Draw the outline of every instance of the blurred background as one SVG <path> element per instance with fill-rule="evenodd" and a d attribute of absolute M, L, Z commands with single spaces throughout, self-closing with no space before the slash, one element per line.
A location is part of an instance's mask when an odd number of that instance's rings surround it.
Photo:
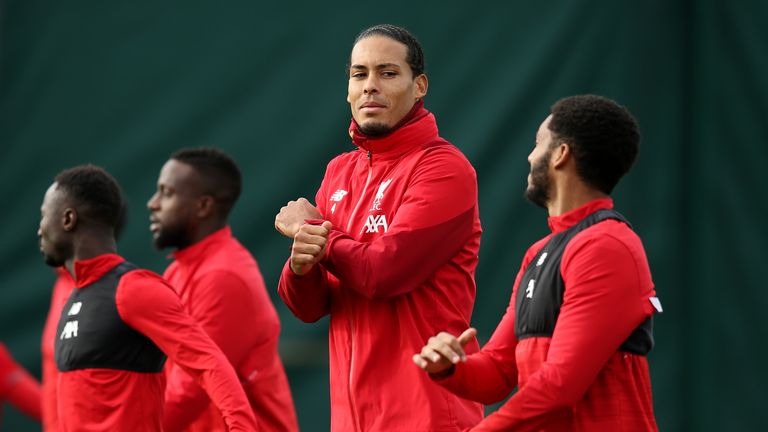
<path fill-rule="evenodd" d="M 345 67 L 355 34 L 370 25 L 387 22 L 408 27 L 424 44 L 430 87 L 425 106 L 435 113 L 442 136 L 459 146 L 478 170 L 483 235 L 473 321 L 485 343 L 503 314 L 524 249 L 547 233 L 546 213 L 522 199 L 536 129 L 555 100 L 572 94 L 597 93 L 616 99 L 636 114 L 644 134 L 639 161 L 613 194 L 618 209 L 628 217 L 644 241 L 664 313 L 656 317 L 656 347 L 650 356 L 655 408 L 661 431 L 768 431 L 766 284 L 760 269 L 768 266 L 768 195 L 765 174 L 768 163 L 768 1 L 654 0 L 643 1 L 579 0 L 471 2 L 403 1 L 376 2 L 134 1 L 82 1 L 0 0 L 0 196 L 5 196 L 0 223 L 0 338 L 21 363 L 39 377 L 41 332 L 55 274 L 41 262 L 36 234 L 43 193 L 60 169 L 88 162 L 104 166 L 121 182 L 129 202 L 129 219 L 120 245 L 121 253 L 134 263 L 161 272 L 167 264 L 166 253 L 152 249 L 145 203 L 153 192 L 159 169 L 174 149 L 191 146 L 218 146 L 234 156 L 244 173 L 244 192 L 230 220 L 235 234 L 257 258 L 282 320 L 281 348 L 303 431 L 321 431 L 329 429 L 327 319 L 305 325 L 292 316 L 276 295 L 277 280 L 290 243 L 273 230 L 274 215 L 290 198 L 313 197 L 330 158 L 353 148 L 346 131 L 351 116 L 346 101 Z M 40 426 L 5 406 L 0 431 L 36 431 Z"/>

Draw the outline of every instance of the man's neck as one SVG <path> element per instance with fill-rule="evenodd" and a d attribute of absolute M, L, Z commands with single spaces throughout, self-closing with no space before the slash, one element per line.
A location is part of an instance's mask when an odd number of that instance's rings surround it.
<path fill-rule="evenodd" d="M 227 225 L 227 221 L 215 220 L 204 222 L 200 224 L 197 228 L 192 234 L 190 238 L 190 242 L 184 248 L 189 247 L 200 242 L 212 234 L 222 229 Z"/>
<path fill-rule="evenodd" d="M 595 199 L 609 197 L 606 194 L 594 188 L 590 187 L 579 181 L 576 181 L 553 188 L 554 190 L 553 196 L 547 204 L 548 213 L 550 217 L 556 217 L 571 211 L 586 204 Z"/>
<path fill-rule="evenodd" d="M 67 269 L 73 277 L 75 276 L 74 265 L 75 261 L 81 261 L 91 259 L 104 254 L 113 253 L 117 252 L 116 242 L 112 233 L 101 230 L 93 230 L 88 232 L 84 232 L 75 240 L 74 251 L 72 258 L 66 261 L 65 265 Z"/>

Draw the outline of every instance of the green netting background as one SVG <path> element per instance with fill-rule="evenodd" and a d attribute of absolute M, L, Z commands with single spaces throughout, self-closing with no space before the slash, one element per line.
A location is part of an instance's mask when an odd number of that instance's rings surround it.
<path fill-rule="evenodd" d="M 526 246 L 546 233 L 545 214 L 522 199 L 534 132 L 553 101 L 565 95 L 592 92 L 618 99 L 635 113 L 644 132 L 640 160 L 614 194 L 617 205 L 644 239 L 665 313 L 656 319 L 656 348 L 650 357 L 657 417 L 662 431 L 768 431 L 766 354 L 768 293 L 759 269 L 766 266 L 768 198 L 764 174 L 768 163 L 768 3 L 758 0 L 657 0 L 641 1 L 586 0 L 469 2 L 406 1 L 376 2 L 135 1 L 131 2 L 0 0 L 0 196 L 4 197 L 0 221 L 0 338 L 24 365 L 39 376 L 39 341 L 54 276 L 39 257 L 36 234 L 42 194 L 60 169 L 89 161 L 104 166 L 122 183 L 130 203 L 129 222 L 120 245 L 123 254 L 137 264 L 161 271 L 166 258 L 151 247 L 145 205 L 153 190 L 159 168 L 175 148 L 215 144 L 236 157 L 245 175 L 244 193 L 231 220 L 235 232 L 258 259 L 283 321 L 281 345 L 303 431 L 328 430 L 327 321 L 308 326 L 293 318 L 273 292 L 289 245 L 272 228 L 274 215 L 289 198 L 314 195 L 328 159 L 351 146 L 346 131 L 349 119 L 344 68 L 354 36 L 363 28 L 383 21 L 403 25 L 419 36 L 425 48 L 430 87 L 426 106 L 436 114 L 442 135 L 462 149 L 478 170 L 483 236 L 474 322 L 486 341 L 506 306 L 515 272 Z M 6 406 L 0 431 L 39 430 L 35 424 Z"/>

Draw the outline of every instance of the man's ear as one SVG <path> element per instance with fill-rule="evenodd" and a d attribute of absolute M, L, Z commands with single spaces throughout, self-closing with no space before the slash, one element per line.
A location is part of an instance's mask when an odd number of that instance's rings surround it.
<path fill-rule="evenodd" d="M 214 212 L 214 208 L 216 203 L 214 198 L 209 195 L 202 195 L 197 201 L 197 209 L 196 214 L 198 218 L 203 219 L 208 217 Z"/>
<path fill-rule="evenodd" d="M 62 227 L 65 231 L 69 232 L 75 229 L 78 221 L 78 216 L 76 210 L 73 208 L 66 208 L 62 214 Z"/>
<path fill-rule="evenodd" d="M 417 100 L 419 100 L 426 96 L 428 88 L 428 80 L 426 74 L 421 74 L 414 79 L 415 89 L 415 95 Z"/>
<path fill-rule="evenodd" d="M 565 142 L 561 142 L 555 149 L 552 154 L 551 159 L 551 164 L 552 168 L 557 169 L 563 168 L 563 167 L 572 157 L 572 155 L 569 144 Z"/>

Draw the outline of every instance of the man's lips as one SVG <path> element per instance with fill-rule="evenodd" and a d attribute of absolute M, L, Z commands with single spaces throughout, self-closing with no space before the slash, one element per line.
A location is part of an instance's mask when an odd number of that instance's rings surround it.
<path fill-rule="evenodd" d="M 362 104 L 360 109 L 364 112 L 376 112 L 384 110 L 386 107 L 385 105 L 373 102 L 367 102 Z"/>
<path fill-rule="evenodd" d="M 150 223 L 149 230 L 154 233 L 160 229 L 160 223 L 156 220 L 152 218 L 150 218 Z"/>

